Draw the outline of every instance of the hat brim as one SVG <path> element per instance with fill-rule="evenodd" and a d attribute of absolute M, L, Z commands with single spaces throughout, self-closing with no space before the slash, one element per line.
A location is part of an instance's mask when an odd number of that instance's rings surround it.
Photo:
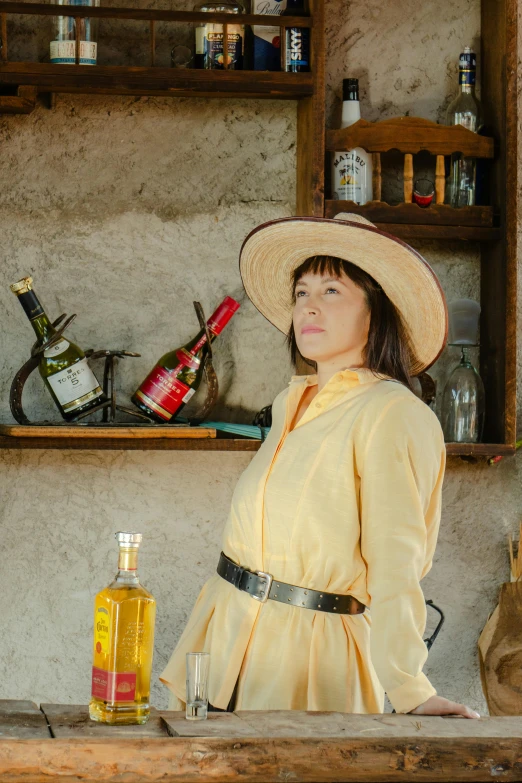
<path fill-rule="evenodd" d="M 240 254 L 240 272 L 246 293 L 255 306 L 267 320 L 283 333 L 288 334 L 292 321 L 293 308 L 291 282 L 291 274 L 306 259 L 315 255 L 330 255 L 351 262 L 372 276 L 380 285 L 401 314 L 407 332 L 412 358 L 411 375 L 417 375 L 431 366 L 440 355 L 447 341 L 448 327 L 448 313 L 444 293 L 435 272 L 420 254 L 399 239 L 370 225 L 342 220 L 306 217 L 277 219 L 263 224 L 252 230 L 243 243 Z"/>

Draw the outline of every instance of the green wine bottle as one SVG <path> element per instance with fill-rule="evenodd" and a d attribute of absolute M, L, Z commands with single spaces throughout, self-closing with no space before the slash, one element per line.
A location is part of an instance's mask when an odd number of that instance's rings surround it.
<path fill-rule="evenodd" d="M 202 379 L 205 359 L 208 352 L 208 343 L 205 329 L 201 329 L 195 337 L 183 346 L 163 355 L 133 395 L 131 401 L 150 418 L 163 423 L 172 419 L 184 406 L 198 389 Z M 227 296 L 207 321 L 211 342 L 215 340 L 240 306 L 235 300 Z"/>
<path fill-rule="evenodd" d="M 40 355 L 39 372 L 45 383 L 63 418 L 69 421 L 75 418 L 80 414 L 98 405 L 106 399 L 102 389 L 88 363 L 84 353 L 78 346 L 62 337 Z M 51 339 L 57 333 L 43 309 L 32 288 L 32 277 L 26 277 L 9 287 L 20 302 L 36 334 L 38 342 L 41 346 Z"/>

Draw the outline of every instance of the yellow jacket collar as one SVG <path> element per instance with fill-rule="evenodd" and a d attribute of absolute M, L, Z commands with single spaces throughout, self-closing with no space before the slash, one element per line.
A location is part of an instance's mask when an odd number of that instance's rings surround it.
<path fill-rule="evenodd" d="M 354 382 L 362 384 L 376 382 L 383 379 L 387 379 L 391 377 L 384 374 L 376 375 L 369 368 L 359 368 L 355 369 L 344 369 L 333 374 L 327 383 L 332 381 L 346 383 L 353 386 Z M 308 386 L 316 385 L 318 382 L 317 374 L 312 374 L 308 375 L 293 375 L 289 384 L 300 382 Z"/>

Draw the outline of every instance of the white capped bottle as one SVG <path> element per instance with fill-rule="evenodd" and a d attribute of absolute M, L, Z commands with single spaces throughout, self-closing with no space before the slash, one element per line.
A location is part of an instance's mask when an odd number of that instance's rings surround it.
<path fill-rule="evenodd" d="M 358 147 L 348 151 L 333 153 L 332 168 L 332 198 L 336 200 L 348 200 L 360 205 L 364 204 L 372 200 L 372 159 L 371 154 Z M 360 112 L 358 79 L 350 78 L 343 80 L 343 99 L 341 129 L 351 126 L 361 118 Z"/>

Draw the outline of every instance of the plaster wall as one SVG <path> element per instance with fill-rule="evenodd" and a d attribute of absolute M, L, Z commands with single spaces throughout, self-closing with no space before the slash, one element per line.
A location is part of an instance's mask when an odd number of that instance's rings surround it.
<path fill-rule="evenodd" d="M 213 417 L 250 423 L 255 412 L 272 401 L 293 374 L 280 333 L 263 319 L 243 294 L 237 264 L 239 246 L 250 229 L 266 220 L 295 213 L 295 104 L 286 102 L 69 96 L 59 96 L 52 111 L 42 106 L 28 117 L 0 117 L 0 206 L 2 281 L 0 292 L 0 420 L 10 421 L 7 399 L 10 381 L 32 342 L 32 333 L 7 285 L 28 273 L 50 314 L 78 312 L 74 339 L 84 347 L 120 347 L 141 352 L 143 358 L 124 361 L 120 376 L 121 393 L 132 391 L 161 353 L 193 335 L 197 323 L 191 301 L 198 299 L 209 312 L 227 293 L 241 301 L 241 309 L 222 335 L 215 357 L 222 395 Z M 153 704 L 166 707 L 167 693 L 156 680 L 185 624 L 200 587 L 215 568 L 221 532 L 235 483 L 252 457 L 244 453 L 27 451 L 0 451 L 0 508 L 2 617 L 4 632 L 0 640 L 1 697 L 77 703 L 87 703 L 90 691 L 92 599 L 114 573 L 116 550 L 112 534 L 121 528 L 143 530 L 142 579 L 158 599 Z M 457 84 L 457 56 L 466 43 L 479 44 L 479 0 L 392 3 L 379 0 L 327 0 L 328 120 L 337 125 L 342 77 L 360 77 L 362 114 L 370 120 L 407 113 L 440 121 Z M 429 655 L 426 671 L 441 694 L 484 711 L 475 644 L 508 571 L 505 535 L 519 526 L 521 493 L 520 461 L 515 457 L 492 467 L 449 459 L 443 494 L 443 517 L 434 567 L 423 583 L 426 595 L 446 610 L 446 626 Z M 439 275 L 448 298 L 479 295 L 478 249 L 473 243 L 417 243 Z M 43 56 L 47 39 L 42 28 L 24 29 L 15 51 Z M 27 406 L 36 418 L 54 414 L 37 378 L 27 391 Z M 141 53 L 136 32 L 127 44 L 114 34 L 104 46 L 106 59 Z M 446 351 L 434 371 L 441 388 L 446 370 L 457 358 Z"/>

